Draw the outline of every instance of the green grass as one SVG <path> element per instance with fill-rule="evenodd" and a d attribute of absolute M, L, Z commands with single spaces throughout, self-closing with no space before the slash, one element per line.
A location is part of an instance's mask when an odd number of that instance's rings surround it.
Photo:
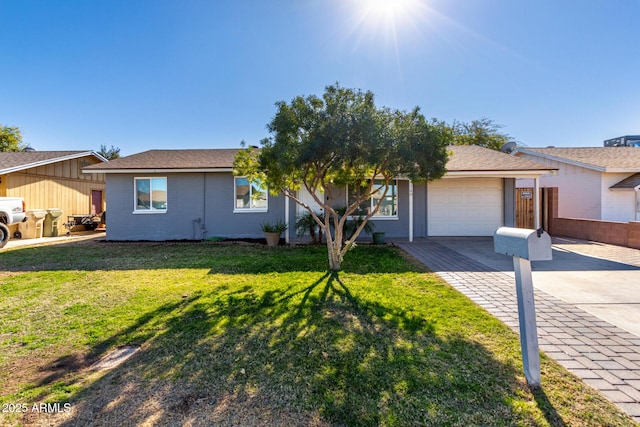
<path fill-rule="evenodd" d="M 392 247 L 359 247 L 348 254 L 340 274 L 327 274 L 326 248 L 309 247 L 273 249 L 254 245 L 92 243 L 16 250 L 0 253 L 0 289 L 0 380 L 0 403 L 72 402 L 74 411 L 64 422 L 74 423 L 89 419 L 99 425 L 180 424 L 191 419 L 203 424 L 266 425 L 542 425 L 633 425 L 632 421 L 605 399 L 546 357 L 542 358 L 542 390 L 529 390 L 523 377 L 517 334 Z M 141 345 L 138 355 L 113 370 L 95 373 L 87 368 L 114 348 L 124 345 Z M 0 422 L 30 421 L 10 414 L 0 414 Z"/>

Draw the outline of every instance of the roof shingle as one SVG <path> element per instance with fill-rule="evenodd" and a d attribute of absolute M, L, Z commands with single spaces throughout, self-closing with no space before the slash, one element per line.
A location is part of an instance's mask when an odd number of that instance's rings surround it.
<path fill-rule="evenodd" d="M 610 189 L 634 189 L 640 186 L 640 173 L 637 173 L 630 176 L 610 187 Z"/>
<path fill-rule="evenodd" d="M 536 155 L 540 155 L 560 161 L 569 161 L 599 168 L 620 170 L 625 169 L 632 171 L 636 170 L 640 171 L 640 148 L 636 147 L 628 147 L 565 147 L 543 148 L 519 148 L 516 152 L 527 154 Z"/>
<path fill-rule="evenodd" d="M 109 162 L 84 168 L 89 171 L 95 169 L 115 172 L 119 170 L 160 170 L 165 169 L 178 170 L 217 169 L 229 169 L 233 167 L 234 157 L 240 149 L 192 149 L 190 150 L 152 150 L 113 160 Z M 540 171 L 555 169 L 542 164 L 478 146 L 451 146 L 447 149 L 451 152 L 446 166 L 449 172 L 486 171 L 523 171 L 527 170 Z"/>
<path fill-rule="evenodd" d="M 101 164 L 95 165 L 85 168 L 87 170 L 96 169 L 108 171 L 124 170 L 173 169 L 193 170 L 198 169 L 223 169 L 232 168 L 234 159 L 238 149 L 176 149 L 174 150 L 151 150 L 120 158 Z"/>
<path fill-rule="evenodd" d="M 447 163 L 447 169 L 449 172 L 458 171 L 462 172 L 471 171 L 513 171 L 536 170 L 542 171 L 546 170 L 555 169 L 541 163 L 519 158 L 505 153 L 478 146 L 450 146 L 449 150 L 451 154 Z"/>
<path fill-rule="evenodd" d="M 55 162 L 70 158 L 75 158 L 93 154 L 93 152 L 88 150 L 82 151 L 34 151 L 12 152 L 0 152 L 0 173 L 5 173 L 28 168 L 36 166 Z"/>

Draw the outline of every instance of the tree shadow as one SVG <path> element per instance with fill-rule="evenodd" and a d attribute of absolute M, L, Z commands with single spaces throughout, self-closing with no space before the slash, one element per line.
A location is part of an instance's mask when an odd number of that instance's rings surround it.
<path fill-rule="evenodd" d="M 496 359 L 484 346 L 468 337 L 446 334 L 428 320 L 429 312 L 407 311 L 402 301 L 380 300 L 353 290 L 345 273 L 321 273 L 310 283 L 285 283 L 279 289 L 262 289 L 259 284 L 232 290 L 220 289 L 162 306 L 141 316 L 128 328 L 94 345 L 87 357 L 92 360 L 102 357 L 109 349 L 131 337 L 145 340 L 144 346 L 134 357 L 110 371 L 71 397 L 74 412 L 60 425 L 184 425 L 377 425 L 384 424 L 413 425 L 519 425 L 536 423 L 511 405 L 512 397 L 523 390 L 517 366 Z M 57 378 L 70 384 L 82 384 L 83 375 Z"/>
<path fill-rule="evenodd" d="M 24 390 L 36 389 L 51 384 L 68 376 L 87 369 L 105 355 L 107 351 L 125 344 L 133 346 L 139 346 L 151 339 L 155 332 L 154 324 L 168 316 L 174 316 L 179 312 L 180 308 L 188 306 L 200 298 L 202 293 L 198 292 L 193 295 L 178 302 L 168 303 L 162 305 L 156 309 L 146 313 L 136 319 L 134 323 L 105 340 L 101 341 L 94 345 L 87 354 L 66 354 L 46 364 L 38 370 L 44 375 L 39 379 L 34 381 Z"/>

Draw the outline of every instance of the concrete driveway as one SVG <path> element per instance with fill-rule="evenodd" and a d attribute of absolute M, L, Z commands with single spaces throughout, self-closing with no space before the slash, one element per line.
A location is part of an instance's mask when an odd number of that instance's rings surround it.
<path fill-rule="evenodd" d="M 591 242 L 554 238 L 553 243 L 553 261 L 532 262 L 533 279 L 534 287 L 554 296 L 620 328 L 640 337 L 640 250 L 626 248 Z M 470 237 L 454 238 L 429 238 L 440 244 L 491 268 L 514 276 L 512 258 L 504 255 L 496 254 L 493 250 L 493 239 L 489 237 Z"/>

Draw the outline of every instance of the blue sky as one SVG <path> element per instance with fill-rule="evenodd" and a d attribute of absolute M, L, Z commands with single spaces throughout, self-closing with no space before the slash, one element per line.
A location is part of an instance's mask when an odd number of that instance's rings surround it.
<path fill-rule="evenodd" d="M 38 150 L 98 149 L 102 144 L 120 147 L 124 155 L 155 148 L 203 148 L 238 147 L 242 139 L 254 145 L 268 135 L 266 125 L 275 114 L 275 101 L 289 101 L 296 95 L 322 94 L 326 85 L 334 83 L 375 92 L 377 104 L 407 110 L 419 105 L 425 116 L 448 121 L 471 121 L 485 116 L 504 126 L 503 130 L 527 146 L 601 146 L 604 139 L 640 132 L 640 0 L 388 0 L 403 7 L 381 12 L 368 0 L 114 0 L 102 1 L 0 0 L 0 124 L 21 127 L 25 141 Z"/>

